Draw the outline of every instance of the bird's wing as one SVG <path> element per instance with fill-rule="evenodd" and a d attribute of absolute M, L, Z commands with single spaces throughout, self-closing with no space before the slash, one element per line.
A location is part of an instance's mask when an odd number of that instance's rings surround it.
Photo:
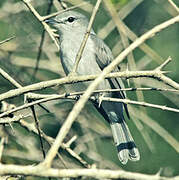
<path fill-rule="evenodd" d="M 96 56 L 96 61 L 101 70 L 103 70 L 106 66 L 110 64 L 113 59 L 113 56 L 111 51 L 107 45 L 101 39 L 96 36 L 96 34 L 91 33 L 90 36 L 93 41 L 95 45 L 94 52 Z M 115 89 L 120 88 L 124 88 L 124 85 L 121 79 L 119 78 L 113 78 L 109 80 L 109 82 L 111 86 L 111 88 Z M 126 95 L 125 96 L 125 92 L 121 91 L 122 92 L 117 93 L 119 98 L 120 98 L 124 99 Z M 129 115 L 128 110 L 126 105 L 124 103 L 124 107 L 127 115 L 129 118 Z M 118 71 L 119 67 L 112 71 L 114 72 Z M 116 96 L 116 93 L 115 94 Z"/>
<path fill-rule="evenodd" d="M 100 68 L 103 69 L 113 60 L 113 56 L 111 51 L 107 45 L 99 38 L 95 35 L 97 34 L 90 34 L 90 36 L 95 45 L 94 52 L 96 56 L 96 61 Z"/>

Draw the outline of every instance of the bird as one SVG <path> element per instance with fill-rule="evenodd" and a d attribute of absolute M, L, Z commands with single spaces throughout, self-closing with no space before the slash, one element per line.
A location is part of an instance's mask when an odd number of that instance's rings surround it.
<path fill-rule="evenodd" d="M 60 55 L 62 66 L 67 76 L 72 72 L 75 62 L 76 56 L 79 50 L 81 44 L 86 33 L 89 22 L 86 16 L 76 11 L 70 10 L 61 13 L 58 15 L 45 21 L 56 29 L 59 35 Z M 100 102 L 97 100 L 92 102 L 97 110 L 104 118 L 110 125 L 115 145 L 117 148 L 119 161 L 123 164 L 127 164 L 128 160 L 134 161 L 138 161 L 140 158 L 140 154 L 138 149 L 131 134 L 124 118 L 124 108 L 128 117 L 129 117 L 129 113 L 126 105 L 122 103 L 116 102 L 104 101 Z M 110 48 L 106 45 L 104 41 L 97 36 L 93 29 L 90 30 L 89 36 L 83 51 L 81 59 L 78 65 L 76 73 L 79 75 L 89 75 L 100 74 L 105 67 L 113 60 L 113 56 Z M 97 86 L 96 90 L 111 89 L 124 88 L 123 81 L 119 78 L 113 78 L 109 79 L 105 79 Z M 118 92 L 113 92 L 103 93 L 102 96 L 107 97 L 117 98 L 124 99 L 126 94 L 122 91 Z M 81 82 L 80 84 L 72 85 L 79 91 L 85 90 L 89 86 L 90 82 Z M 118 72 L 118 69 L 113 70 Z"/>

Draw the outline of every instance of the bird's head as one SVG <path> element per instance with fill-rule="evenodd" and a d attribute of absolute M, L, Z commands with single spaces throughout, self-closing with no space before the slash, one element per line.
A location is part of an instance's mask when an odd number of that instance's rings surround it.
<path fill-rule="evenodd" d="M 62 34 L 70 32 L 69 33 L 77 32 L 78 33 L 85 32 L 87 28 L 88 24 L 88 19 L 83 15 L 75 11 L 67 11 L 60 14 L 53 18 L 45 20 L 47 21 L 44 21 L 50 24 Z"/>

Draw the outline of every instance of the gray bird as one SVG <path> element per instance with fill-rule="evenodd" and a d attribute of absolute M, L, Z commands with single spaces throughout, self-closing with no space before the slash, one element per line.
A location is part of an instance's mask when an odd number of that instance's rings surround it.
<path fill-rule="evenodd" d="M 60 44 L 60 55 L 62 63 L 63 68 L 67 76 L 71 72 L 74 66 L 76 56 L 87 29 L 88 23 L 88 19 L 83 15 L 77 12 L 73 11 L 67 11 L 57 16 L 45 21 L 48 23 L 52 24 L 58 31 L 60 38 L 59 40 Z M 140 159 L 140 155 L 138 150 L 136 146 L 126 123 L 123 114 L 123 108 L 125 109 L 128 116 L 129 116 L 126 105 L 121 103 L 113 102 L 102 101 L 100 105 L 98 101 L 94 101 L 93 103 L 96 108 L 101 114 L 109 123 L 111 127 L 114 140 L 118 153 L 118 158 L 123 164 L 127 164 L 128 160 L 136 161 Z M 83 52 L 82 57 L 78 65 L 77 74 L 81 75 L 100 74 L 102 71 L 113 59 L 112 53 L 108 46 L 99 38 L 97 36 L 92 29 Z M 121 79 L 117 79 L 113 78 L 113 79 L 104 80 L 98 85 L 97 89 L 112 89 L 124 87 Z M 124 92 L 113 92 L 111 93 L 103 93 L 103 96 L 108 97 L 121 98 L 125 98 Z M 81 84 L 74 85 L 76 89 L 79 91 L 85 90 L 89 86 L 90 82 L 84 82 Z"/>

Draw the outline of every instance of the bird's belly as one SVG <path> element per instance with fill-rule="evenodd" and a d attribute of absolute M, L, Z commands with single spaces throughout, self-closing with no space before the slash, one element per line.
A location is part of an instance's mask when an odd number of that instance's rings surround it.
<path fill-rule="evenodd" d="M 91 43 L 88 41 L 85 47 L 80 61 L 78 65 L 77 72 L 75 72 L 79 75 L 97 75 L 101 73 L 102 72 L 96 61 L 96 56 L 95 58 L 94 52 L 88 50 L 90 49 L 94 49 L 88 46 L 91 46 Z M 63 41 L 61 45 L 63 50 L 66 49 L 64 50 L 68 49 L 68 51 L 65 51 L 61 52 L 61 56 L 62 64 L 64 70 L 67 76 L 72 70 L 73 70 L 77 53 L 80 47 L 79 48 L 80 44 L 79 42 L 74 42 L 73 44 L 69 42 L 70 43 L 63 43 Z M 82 91 L 86 90 L 86 89 L 92 81 L 88 81 L 90 82 L 85 82 L 75 83 L 73 84 L 73 88 L 78 91 Z M 100 82 L 96 89 L 100 90 L 101 89 L 109 89 L 111 88 L 109 83 L 108 80 L 104 80 Z M 68 47 L 63 47 L 66 46 Z"/>
<path fill-rule="evenodd" d="M 87 62 L 86 60 L 86 63 L 84 58 L 83 58 L 80 60 L 77 71 L 77 75 L 97 75 L 101 73 L 102 72 L 99 67 L 97 63 L 95 62 L 89 62 L 90 60 L 90 56 L 88 59 L 89 61 Z M 70 72 L 71 72 L 74 66 L 74 62 L 73 61 L 65 60 L 64 56 L 62 60 L 62 65 L 64 70 L 67 76 Z M 74 83 L 73 86 L 73 90 L 76 91 L 85 91 L 89 85 L 90 85 L 92 81 L 87 81 L 89 82 L 84 82 Z M 98 90 L 105 89 L 109 89 L 111 88 L 109 83 L 108 80 L 102 80 L 99 85 L 98 85 L 96 89 Z"/>

